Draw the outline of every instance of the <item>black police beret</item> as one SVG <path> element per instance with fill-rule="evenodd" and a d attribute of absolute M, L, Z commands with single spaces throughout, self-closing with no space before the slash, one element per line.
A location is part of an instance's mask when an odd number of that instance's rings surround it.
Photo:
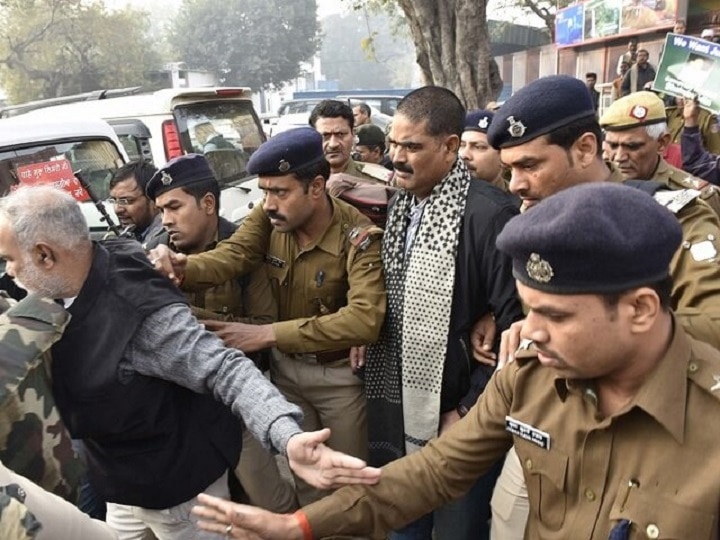
<path fill-rule="evenodd" d="M 486 109 L 481 109 L 477 110 L 471 110 L 466 115 L 464 131 L 478 131 L 482 133 L 487 133 L 491 123 L 495 114 L 494 112 Z"/>
<path fill-rule="evenodd" d="M 510 97 L 496 112 L 488 133 L 488 143 L 496 149 L 523 144 L 582 118 L 594 117 L 596 113 L 589 90 L 582 81 L 569 76 L 560 75 L 540 78 L 523 87 Z"/>
<path fill-rule="evenodd" d="M 153 201 L 162 193 L 178 188 L 210 180 L 218 181 L 217 180 L 206 158 L 200 154 L 188 154 L 174 158 L 169 161 L 153 175 L 146 187 L 146 194 L 149 199 Z"/>
<path fill-rule="evenodd" d="M 369 146 L 385 145 L 386 138 L 385 134 L 381 128 L 373 124 L 366 124 L 357 127 L 355 130 L 356 141 L 356 145 Z"/>
<path fill-rule="evenodd" d="M 674 215 L 644 191 L 614 183 L 596 182 L 568 188 L 544 200 L 524 213 L 510 220 L 496 240 L 498 248 L 513 259 L 513 272 L 516 279 L 531 288 L 557 294 L 584 294 L 621 292 L 659 281 L 668 276 L 671 259 L 681 243 L 682 230 Z"/>
<path fill-rule="evenodd" d="M 251 174 L 263 176 L 276 176 L 288 174 L 325 159 L 322 143 L 322 136 L 312 127 L 301 127 L 280 133 L 261 145 L 251 157 L 247 165 L 247 171 Z"/>

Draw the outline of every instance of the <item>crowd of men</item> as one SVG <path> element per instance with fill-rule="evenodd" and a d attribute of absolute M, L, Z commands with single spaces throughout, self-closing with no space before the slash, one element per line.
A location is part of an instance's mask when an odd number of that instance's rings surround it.
<path fill-rule="evenodd" d="M 8 447 L 19 437 L 40 439 L 31 456 L 1 452 L 0 538 L 214 539 L 219 537 L 301 539 L 347 536 L 400 540 L 718 538 L 720 455 L 714 442 L 720 406 L 720 196 L 712 182 L 719 164 L 703 152 L 697 103 L 684 102 L 682 140 L 691 139 L 699 179 L 664 159 L 672 137 L 664 101 L 651 91 L 630 92 L 597 117 L 597 99 L 582 80 L 556 75 L 531 82 L 495 110 L 467 111 L 452 91 L 428 85 L 402 98 L 387 135 L 360 124 L 366 111 L 330 99 L 316 105 L 307 127 L 283 132 L 259 147 L 247 164 L 265 196 L 239 226 L 218 216 L 219 186 L 209 163 L 201 154 L 177 157 L 158 170 L 143 162 L 120 168 L 110 184 L 111 204 L 132 237 L 91 242 L 80 208 L 71 196 L 49 187 L 23 187 L 0 200 L 0 251 L 8 274 L 32 295 L 16 304 L 2 303 L 0 340 L 19 383 L 31 376 L 46 408 L 60 414 L 35 426 L 13 392 L 0 442 Z M 333 174 L 394 193 L 381 228 L 351 203 L 327 194 Z M 27 481 L 73 500 L 78 487 L 105 511 L 105 522 L 88 518 L 70 504 Z M 280 470 L 277 454 L 285 455 L 293 478 Z M 82 452 L 82 465 L 68 446 L 71 437 Z M 65 441 L 63 454 L 49 432 Z"/>

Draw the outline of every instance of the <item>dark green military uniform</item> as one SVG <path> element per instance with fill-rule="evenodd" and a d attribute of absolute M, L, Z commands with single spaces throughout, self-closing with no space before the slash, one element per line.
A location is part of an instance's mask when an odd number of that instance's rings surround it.
<path fill-rule="evenodd" d="M 72 449 L 71 439 L 55 405 L 49 378 L 50 347 L 60 339 L 70 316 L 63 307 L 51 301 L 31 295 L 12 307 L 7 299 L 0 298 L 1 310 L 6 310 L 0 317 L 0 461 L 17 473 L 31 480 L 47 490 L 75 502 L 83 467 Z"/>
<path fill-rule="evenodd" d="M 698 124 L 700 134 L 703 146 L 706 150 L 714 154 L 720 154 L 720 128 L 717 117 L 713 114 L 703 109 L 699 109 Z M 684 120 L 682 107 L 668 107 L 666 111 L 667 120 L 672 142 L 680 144 L 681 137 L 685 123 Z"/>

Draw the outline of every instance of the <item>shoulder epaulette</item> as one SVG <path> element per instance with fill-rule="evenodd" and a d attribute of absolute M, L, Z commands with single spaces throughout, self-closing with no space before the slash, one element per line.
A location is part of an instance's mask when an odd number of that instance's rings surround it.
<path fill-rule="evenodd" d="M 388 183 L 393 173 L 382 165 L 373 163 L 363 162 L 357 162 L 358 168 L 363 174 L 372 178 L 372 179 L 380 181 L 384 183 Z"/>
<path fill-rule="evenodd" d="M 371 244 L 374 238 L 379 235 L 382 235 L 383 231 L 379 227 L 373 226 L 357 226 L 348 231 L 348 239 L 353 246 L 359 251 L 365 251 Z"/>
<path fill-rule="evenodd" d="M 701 195 L 700 191 L 693 189 L 683 189 L 679 190 L 657 191 L 653 196 L 656 201 L 675 214 Z"/>

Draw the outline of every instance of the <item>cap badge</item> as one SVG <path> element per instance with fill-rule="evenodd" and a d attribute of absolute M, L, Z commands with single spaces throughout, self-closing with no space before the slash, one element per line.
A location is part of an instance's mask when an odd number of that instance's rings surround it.
<path fill-rule="evenodd" d="M 540 255 L 536 253 L 532 253 L 526 265 L 526 271 L 528 276 L 535 281 L 542 283 L 549 283 L 554 275 L 553 269 L 547 261 L 541 259 Z"/>
<path fill-rule="evenodd" d="M 167 173 L 166 171 L 162 171 L 160 179 L 162 184 L 166 186 L 172 184 L 173 180 L 172 176 Z"/>
<path fill-rule="evenodd" d="M 480 119 L 478 123 L 478 127 L 482 129 L 487 129 L 488 125 L 489 125 L 489 121 L 487 116 L 485 116 Z"/>
<path fill-rule="evenodd" d="M 636 119 L 641 121 L 645 119 L 648 113 L 648 109 L 641 105 L 635 105 L 630 112 L 630 116 Z"/>
<path fill-rule="evenodd" d="M 289 163 L 283 159 L 279 161 L 278 170 L 281 172 L 287 172 L 290 168 L 291 167 Z"/>
<path fill-rule="evenodd" d="M 516 121 L 513 116 L 509 116 L 507 119 L 510 125 L 508 129 L 509 134 L 513 137 L 516 138 L 522 137 L 525 133 L 527 128 L 520 120 Z"/>
<path fill-rule="evenodd" d="M 359 145 L 360 143 L 360 137 L 357 135 L 355 135 L 353 139 L 354 145 Z"/>

